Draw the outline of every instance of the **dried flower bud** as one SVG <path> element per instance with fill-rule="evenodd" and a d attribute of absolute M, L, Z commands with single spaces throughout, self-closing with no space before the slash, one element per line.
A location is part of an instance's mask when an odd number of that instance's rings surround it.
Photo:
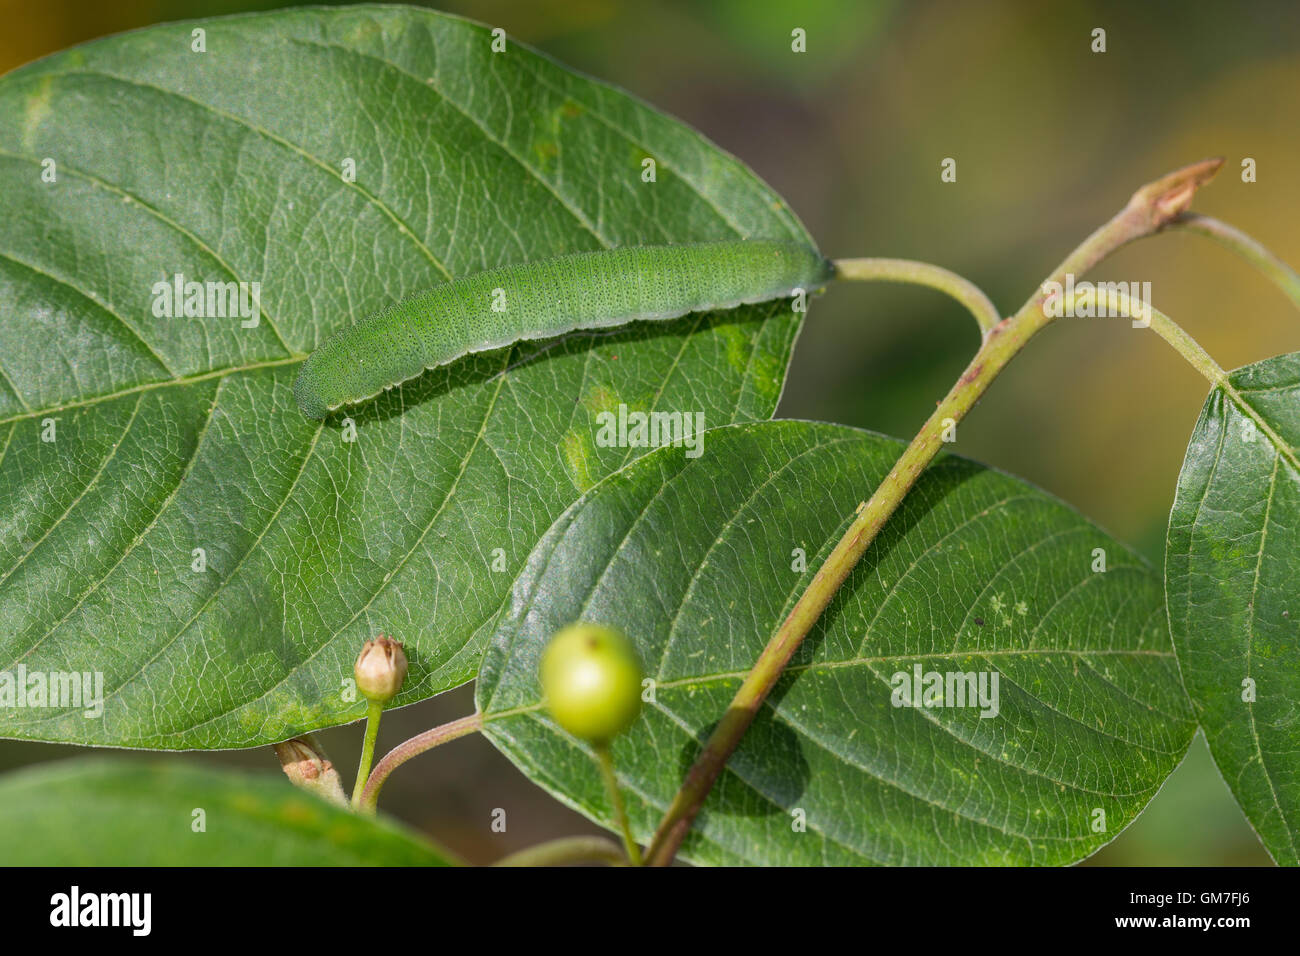
<path fill-rule="evenodd" d="M 385 703 L 397 695 L 405 679 L 408 667 L 402 644 L 381 635 L 374 640 L 366 643 L 357 660 L 354 671 L 357 686 L 361 693 L 370 700 L 379 703 Z"/>
<path fill-rule="evenodd" d="M 348 802 L 342 786 L 341 778 L 313 736 L 309 734 L 274 745 L 274 750 L 286 774 L 295 786 L 315 793 L 330 801 L 346 807 Z"/>

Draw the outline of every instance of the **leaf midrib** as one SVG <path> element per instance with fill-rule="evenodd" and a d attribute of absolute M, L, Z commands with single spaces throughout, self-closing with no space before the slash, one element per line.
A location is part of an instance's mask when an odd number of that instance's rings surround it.
<path fill-rule="evenodd" d="M 63 412 L 71 409 L 96 405 L 134 394 L 165 388 L 181 387 L 217 378 L 222 378 L 243 373 L 301 363 L 307 358 L 307 354 L 294 354 L 289 357 L 222 368 L 173 379 L 144 383 L 113 392 L 67 402 L 0 419 L 0 425 L 13 423 L 56 412 Z"/>
<path fill-rule="evenodd" d="M 1247 636 L 1245 652 L 1245 672 L 1250 678 L 1256 628 L 1258 587 L 1266 546 L 1280 458 L 1278 455 L 1274 459 L 1266 501 L 1265 515 L 1261 524 L 1260 544 L 1252 584 L 1247 623 Z M 1297 848 L 1296 835 L 1289 823 L 1286 812 L 1281 803 L 1258 735 L 1252 702 L 1247 702 L 1246 708 L 1252 738 L 1262 771 L 1269 787 L 1269 791 L 1282 822 L 1283 829 L 1287 836 L 1294 856 Z"/>

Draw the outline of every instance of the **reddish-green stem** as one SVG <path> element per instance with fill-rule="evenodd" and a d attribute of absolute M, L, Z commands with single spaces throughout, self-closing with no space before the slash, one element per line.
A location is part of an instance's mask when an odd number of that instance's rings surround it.
<path fill-rule="evenodd" d="M 399 766 L 408 760 L 439 745 L 480 730 L 483 725 L 482 714 L 476 713 L 433 728 L 407 740 L 386 754 L 369 774 L 357 805 L 361 811 L 373 812 L 377 804 L 379 793 L 388 776 Z"/>

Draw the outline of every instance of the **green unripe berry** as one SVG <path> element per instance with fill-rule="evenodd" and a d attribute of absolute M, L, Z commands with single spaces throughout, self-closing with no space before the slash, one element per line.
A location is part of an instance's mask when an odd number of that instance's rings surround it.
<path fill-rule="evenodd" d="M 642 671 L 634 646 L 628 638 L 619 632 L 603 626 L 578 623 L 560 630 L 551 640 L 543 653 L 540 668 L 541 683 L 553 718 L 569 733 L 594 744 L 604 744 L 628 728 L 635 720 L 640 710 Z"/>

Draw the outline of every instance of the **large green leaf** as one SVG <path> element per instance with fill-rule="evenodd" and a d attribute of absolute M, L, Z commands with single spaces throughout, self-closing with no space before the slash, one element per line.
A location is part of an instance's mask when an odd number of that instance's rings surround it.
<path fill-rule="evenodd" d="M 410 292 L 487 267 L 600 246 L 746 236 L 808 238 L 792 213 L 742 165 L 675 121 L 514 43 L 495 54 L 487 27 L 411 8 L 355 7 L 171 24 L 93 43 L 35 63 L 0 81 L 0 670 L 103 671 L 108 705 L 100 720 L 59 708 L 0 710 L 0 735 L 163 749 L 251 746 L 360 716 L 363 707 L 340 694 L 362 640 L 384 631 L 406 642 L 412 672 L 399 703 L 414 702 L 472 678 L 499 607 L 536 540 L 578 495 L 640 450 L 596 446 L 595 414 L 618 407 L 703 412 L 707 426 L 771 416 L 800 320 L 782 302 L 572 339 L 540 353 L 538 344 L 483 354 L 430 374 L 356 412 L 357 441 L 349 443 L 338 415 L 321 426 L 298 413 L 290 389 L 300 361 L 330 332 Z M 238 319 L 155 318 L 152 286 L 179 273 L 196 280 L 261 282 L 261 324 L 244 329 Z M 657 182 L 642 182 L 642 158 L 657 159 Z M 206 550 L 207 571 L 192 571 L 195 548 Z M 43 182 L 44 159 L 54 159 L 57 182 Z M 194 30 L 203 29 L 206 53 L 193 52 Z M 40 440 L 52 417 L 57 441 Z"/>
<path fill-rule="evenodd" d="M 76 866 L 355 866 L 359 865 L 442 866 L 450 862 L 445 853 L 386 820 L 356 815 L 294 788 L 284 778 L 270 772 L 257 775 L 197 768 L 180 763 L 95 758 L 60 761 L 0 777 L 0 845 L 5 865 Z"/>
<path fill-rule="evenodd" d="M 1228 388 L 1213 389 L 1191 436 L 1170 516 L 1166 556 L 1166 580 L 1170 625 L 1185 686 L 1219 769 L 1270 853 L 1278 863 L 1300 865 L 1300 599 L 1300 352 L 1239 368 L 1229 376 Z"/>
<path fill-rule="evenodd" d="M 1168 639 L 1160 578 L 1129 551 L 1059 501 L 1017 480 L 960 458 L 943 457 L 926 471 L 809 636 L 721 777 L 683 849 L 687 859 L 710 863 L 1058 864 L 1078 860 L 1113 838 L 1147 803 L 1180 760 L 1195 730 Z M 647 838 L 714 721 L 724 712 L 741 679 L 839 537 L 859 502 L 875 488 L 903 448 L 897 441 L 837 426 L 776 422 L 710 430 L 698 460 L 664 448 L 608 478 L 570 508 L 539 543 L 516 587 L 512 611 L 486 653 L 477 691 L 489 738 L 534 780 L 596 821 L 608 823 L 609 811 L 596 767 L 585 750 L 548 720 L 536 678 L 539 650 L 554 629 L 577 618 L 617 626 L 633 637 L 656 684 L 655 703 L 614 749 L 637 835 Z M 926 671 L 998 674 L 998 714 L 984 719 L 978 709 L 894 707 L 893 674 Z M 798 571 L 794 549 L 805 549 L 807 570 Z M 794 832 L 797 809 L 806 815 L 806 832 Z"/>

